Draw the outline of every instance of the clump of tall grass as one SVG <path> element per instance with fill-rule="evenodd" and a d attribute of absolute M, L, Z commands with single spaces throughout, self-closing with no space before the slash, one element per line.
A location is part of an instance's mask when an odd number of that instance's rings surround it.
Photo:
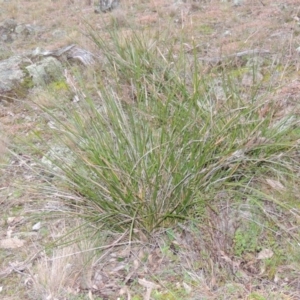
<path fill-rule="evenodd" d="M 148 237 L 158 229 L 170 227 L 179 222 L 199 218 L 199 213 L 205 213 L 205 207 L 213 207 L 219 193 L 226 193 L 227 200 L 244 199 L 251 195 L 260 203 L 268 199 L 283 207 L 289 203 L 282 203 L 261 190 L 262 181 L 267 178 L 274 178 L 283 184 L 297 181 L 296 174 L 300 164 L 294 158 L 300 131 L 297 119 L 290 114 L 278 120 L 274 119 L 272 106 L 262 115 L 267 97 L 259 93 L 257 86 L 250 88 L 248 95 L 241 91 L 238 80 L 224 74 L 220 75 L 224 99 L 215 94 L 211 86 L 214 81 L 212 77 L 201 75 L 202 67 L 196 56 L 184 53 L 182 44 L 176 53 L 172 46 L 158 37 L 154 41 L 141 35 L 133 34 L 125 39 L 113 34 L 110 46 L 100 38 L 93 36 L 100 49 L 104 52 L 107 60 L 104 68 L 105 79 L 96 74 L 98 84 L 96 88 L 98 96 L 88 96 L 77 105 L 61 108 L 66 118 L 62 120 L 50 114 L 56 125 L 56 143 L 63 145 L 73 158 L 66 160 L 64 155 L 57 155 L 53 161 L 59 170 L 55 173 L 70 191 L 80 196 L 82 200 L 73 204 L 79 214 L 91 222 L 120 232 L 130 229 L 131 233 L 141 232 Z"/>

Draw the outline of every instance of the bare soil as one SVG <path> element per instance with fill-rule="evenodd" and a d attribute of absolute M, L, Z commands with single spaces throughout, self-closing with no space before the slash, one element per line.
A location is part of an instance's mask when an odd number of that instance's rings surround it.
<path fill-rule="evenodd" d="M 256 49 L 268 50 L 274 61 L 277 56 L 285 75 L 276 78 L 276 88 L 272 96 L 278 108 L 277 113 L 278 118 L 294 108 L 299 99 L 300 89 L 299 73 L 300 61 L 300 6 L 297 0 L 274 1 L 270 0 L 245 0 L 236 6 L 231 2 L 217 0 L 197 1 L 189 1 L 151 0 L 147 1 L 129 0 L 121 0 L 121 7 L 104 15 L 94 13 L 96 6 L 88 1 L 72 0 L 46 0 L 42 1 L 32 0 L 0 1 L 0 23 L 10 18 L 15 19 L 18 24 L 29 24 L 37 26 L 42 29 L 34 35 L 21 38 L 9 43 L 0 42 L 0 47 L 10 55 L 19 54 L 38 47 L 50 50 L 74 43 L 93 52 L 98 51 L 88 35 L 90 28 L 96 31 L 109 42 L 108 30 L 115 26 L 126 35 L 130 36 L 132 30 L 146 29 L 150 32 L 167 32 L 171 27 L 174 37 L 182 31 L 187 36 L 186 51 L 193 51 L 195 46 L 200 57 L 213 64 L 220 57 L 233 56 L 240 52 Z M 26 148 L 26 144 L 22 147 L 22 139 L 31 139 L 31 131 L 40 126 L 42 131 L 40 111 L 31 102 L 35 92 L 31 92 L 24 99 L 12 99 L 0 103 L 0 205 L 0 241 L 12 238 L 16 238 L 25 243 L 19 246 L 0 247 L 0 299 L 56 299 L 56 298 L 36 296 L 33 290 L 37 259 L 43 259 L 43 246 L 68 227 L 68 222 L 60 216 L 51 220 L 35 215 L 46 206 L 39 204 L 41 200 L 58 205 L 56 199 L 37 193 L 36 186 L 47 184 L 40 176 L 33 171 L 34 160 Z M 107 299 L 116 299 L 116 293 L 123 289 L 124 299 L 130 299 L 130 293 L 118 283 L 133 281 L 150 273 L 160 277 L 167 290 L 168 283 L 180 282 L 170 254 L 164 256 L 154 247 L 130 249 L 135 257 L 141 259 L 147 257 L 149 264 L 138 272 L 137 268 L 142 268 L 137 259 L 127 259 L 127 254 L 111 249 L 109 256 L 114 252 L 123 259 L 123 265 L 129 264 L 131 275 L 127 278 L 123 267 L 114 260 L 99 272 L 98 288 L 93 280 L 93 296 L 89 285 L 79 284 L 75 275 L 73 284 L 67 281 L 63 284 L 70 285 L 75 299 L 96 299 L 98 289 L 98 296 Z M 257 275 L 243 275 L 239 285 L 233 282 L 220 287 L 216 286 L 214 275 L 208 280 L 202 280 L 202 286 L 192 286 L 193 292 L 188 296 L 180 296 L 184 299 L 299 299 L 300 290 L 299 275 L 291 264 L 282 269 L 282 279 L 279 284 L 275 279 L 264 278 L 256 281 Z M 197 250 L 196 236 L 189 232 L 185 245 L 193 243 Z M 37 232 L 31 229 L 39 220 L 42 224 L 42 229 Z M 177 299 L 166 292 L 166 295 L 154 299 Z M 188 270 L 189 262 L 179 268 Z M 107 280 L 111 281 L 111 291 L 107 291 L 108 287 Z M 179 285 L 181 289 L 187 293 L 188 288 Z M 231 258 L 226 258 L 230 264 L 235 265 Z M 174 274 L 166 271 L 174 267 Z M 205 275 L 198 273 L 198 279 Z M 112 245 L 117 239 L 111 238 Z M 212 66 L 208 62 L 207 71 Z M 185 260 L 182 256 L 178 263 Z M 194 45 L 190 43 L 192 37 Z"/>

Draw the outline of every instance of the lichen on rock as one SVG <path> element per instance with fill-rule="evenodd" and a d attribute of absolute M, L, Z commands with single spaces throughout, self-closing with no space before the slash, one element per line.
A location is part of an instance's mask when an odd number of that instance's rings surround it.
<path fill-rule="evenodd" d="M 42 85 L 42 86 L 58 80 L 63 76 L 63 69 L 62 65 L 56 58 L 52 57 L 47 57 L 37 63 L 33 64 L 32 64 L 26 67 L 27 70 L 32 78 L 33 82 L 36 86 Z"/>

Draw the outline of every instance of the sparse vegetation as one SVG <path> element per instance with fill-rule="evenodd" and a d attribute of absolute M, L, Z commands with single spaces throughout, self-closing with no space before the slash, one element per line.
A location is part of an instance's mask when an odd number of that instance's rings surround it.
<path fill-rule="evenodd" d="M 1 159 L 1 172 L 14 179 L 13 164 L 19 161 L 24 171 L 27 188 L 17 176 L 9 192 L 4 187 L 5 225 L 16 227 L 16 219 L 27 206 L 17 205 L 26 195 L 31 195 L 30 222 L 21 227 L 25 232 L 36 223 L 36 215 L 43 225 L 36 237 L 19 234 L 31 245 L 27 255 L 35 253 L 34 259 L 28 260 L 22 281 L 28 290 L 19 291 L 23 299 L 140 299 L 182 299 L 222 299 L 292 299 L 298 293 L 299 261 L 299 142 L 300 138 L 299 117 L 299 104 L 284 93 L 286 82 L 290 82 L 297 72 L 297 67 L 283 55 L 274 55 L 267 51 L 261 52 L 249 51 L 242 55 L 226 55 L 227 50 L 222 50 L 220 55 L 205 56 L 205 50 L 198 46 L 217 33 L 216 46 L 224 36 L 220 35 L 217 24 L 194 21 L 193 16 L 203 15 L 198 5 L 194 4 L 190 19 L 181 10 L 180 25 L 170 27 L 169 18 L 178 19 L 177 7 L 172 7 L 167 21 L 158 27 L 138 23 L 132 24 L 117 13 L 105 15 L 101 32 L 84 22 L 90 48 L 96 53 L 101 53 L 101 61 L 88 68 L 73 67 L 66 80 L 55 81 L 46 87 L 32 89 L 30 94 L 34 104 L 26 106 L 29 120 L 34 124 L 23 130 L 24 134 L 11 132 L 9 145 L 3 143 L 1 152 L 10 153 L 11 161 Z M 16 282 L 13 271 L 23 272 L 18 265 L 8 274 L 2 273 L 5 297 L 11 299 L 11 286 Z M 220 13 L 228 14 L 231 8 L 225 3 Z M 3 251 L 3 269 L 8 260 Z M 251 49 L 261 45 L 253 41 Z M 158 6 L 158 17 L 164 15 Z M 146 5 L 137 3 L 137 10 Z M 129 8 L 125 13 L 131 18 Z M 235 39 L 241 38 L 239 30 Z M 285 16 L 285 22 L 293 21 Z"/>

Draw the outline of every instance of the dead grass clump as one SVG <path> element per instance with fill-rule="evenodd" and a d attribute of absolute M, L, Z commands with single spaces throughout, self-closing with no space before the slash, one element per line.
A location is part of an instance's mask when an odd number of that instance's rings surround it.
<path fill-rule="evenodd" d="M 28 295 L 33 299 L 69 299 L 80 293 L 85 294 L 89 292 L 82 292 L 92 288 L 92 281 L 93 265 L 96 259 L 95 240 L 94 242 L 88 241 L 81 237 L 81 241 L 70 245 L 62 245 L 42 253 L 36 263 L 30 270 L 29 275 L 25 283 L 30 289 Z"/>

